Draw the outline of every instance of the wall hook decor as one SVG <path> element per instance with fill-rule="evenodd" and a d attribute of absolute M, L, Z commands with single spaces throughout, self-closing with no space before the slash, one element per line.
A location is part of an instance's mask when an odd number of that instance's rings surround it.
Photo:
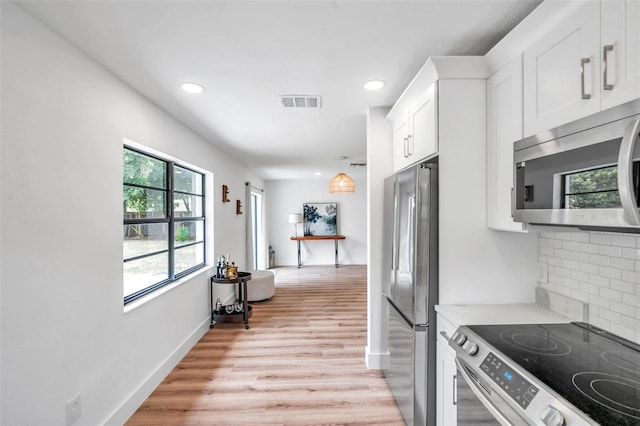
<path fill-rule="evenodd" d="M 242 215 L 242 205 L 240 200 L 236 200 L 236 214 L 240 215 L 241 213 Z"/>
<path fill-rule="evenodd" d="M 222 185 L 222 201 L 223 203 L 231 201 L 228 198 L 228 196 L 229 190 L 227 185 Z"/>

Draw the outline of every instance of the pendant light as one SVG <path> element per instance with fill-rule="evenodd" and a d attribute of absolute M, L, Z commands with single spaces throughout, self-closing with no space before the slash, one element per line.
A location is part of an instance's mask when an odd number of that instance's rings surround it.
<path fill-rule="evenodd" d="M 329 193 L 355 193 L 355 184 L 352 178 L 343 172 L 339 173 L 331 179 L 329 187 Z M 343 156 L 341 160 L 348 158 Z"/>

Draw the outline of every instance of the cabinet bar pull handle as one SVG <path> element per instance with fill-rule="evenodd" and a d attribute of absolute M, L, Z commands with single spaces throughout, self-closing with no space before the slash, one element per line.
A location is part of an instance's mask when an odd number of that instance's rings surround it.
<path fill-rule="evenodd" d="M 404 140 L 404 158 L 408 158 L 409 155 L 408 150 L 408 137 L 405 137 Z"/>
<path fill-rule="evenodd" d="M 407 144 L 407 148 L 408 156 L 410 156 L 413 154 L 413 150 L 411 145 L 409 143 L 410 140 L 412 144 L 413 143 L 413 139 L 412 135 L 408 135 L 407 139 L 408 143 Z"/>
<path fill-rule="evenodd" d="M 513 219 L 515 212 L 515 201 L 514 188 L 512 187 L 510 191 L 511 199 L 511 216 Z"/>
<path fill-rule="evenodd" d="M 452 377 L 453 381 L 452 394 L 452 399 L 453 405 L 457 405 L 457 375 L 453 375 Z"/>
<path fill-rule="evenodd" d="M 604 63 L 603 69 L 604 67 L 603 74 L 603 89 L 606 90 L 613 90 L 614 86 L 613 85 L 608 83 L 608 52 L 609 52 L 613 51 L 614 47 L 613 45 L 607 45 L 603 46 L 603 65 Z"/>
<path fill-rule="evenodd" d="M 585 93 L 585 64 L 589 64 L 590 62 L 590 58 L 581 58 L 581 97 L 582 99 L 587 100 L 591 98 L 590 94 Z"/>

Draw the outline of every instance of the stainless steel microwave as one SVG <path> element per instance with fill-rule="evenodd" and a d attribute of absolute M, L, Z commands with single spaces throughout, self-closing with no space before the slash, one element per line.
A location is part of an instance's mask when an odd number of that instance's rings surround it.
<path fill-rule="evenodd" d="M 622 105 L 538 134 L 514 143 L 514 175 L 513 216 L 515 221 L 541 225 L 552 225 L 578 227 L 583 229 L 640 233 L 640 213 L 638 209 L 640 196 L 640 98 Z"/>

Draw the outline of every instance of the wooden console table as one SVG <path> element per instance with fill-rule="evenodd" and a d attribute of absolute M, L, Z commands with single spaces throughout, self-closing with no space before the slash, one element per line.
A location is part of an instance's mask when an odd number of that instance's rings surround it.
<path fill-rule="evenodd" d="M 299 236 L 291 237 L 291 241 L 292 240 L 297 242 L 298 268 L 302 267 L 301 266 L 301 253 L 300 242 L 303 241 L 328 240 L 335 240 L 335 267 L 337 268 L 339 267 L 338 258 L 338 240 L 344 240 L 346 237 L 342 235 L 329 235 L 327 236 Z"/>

